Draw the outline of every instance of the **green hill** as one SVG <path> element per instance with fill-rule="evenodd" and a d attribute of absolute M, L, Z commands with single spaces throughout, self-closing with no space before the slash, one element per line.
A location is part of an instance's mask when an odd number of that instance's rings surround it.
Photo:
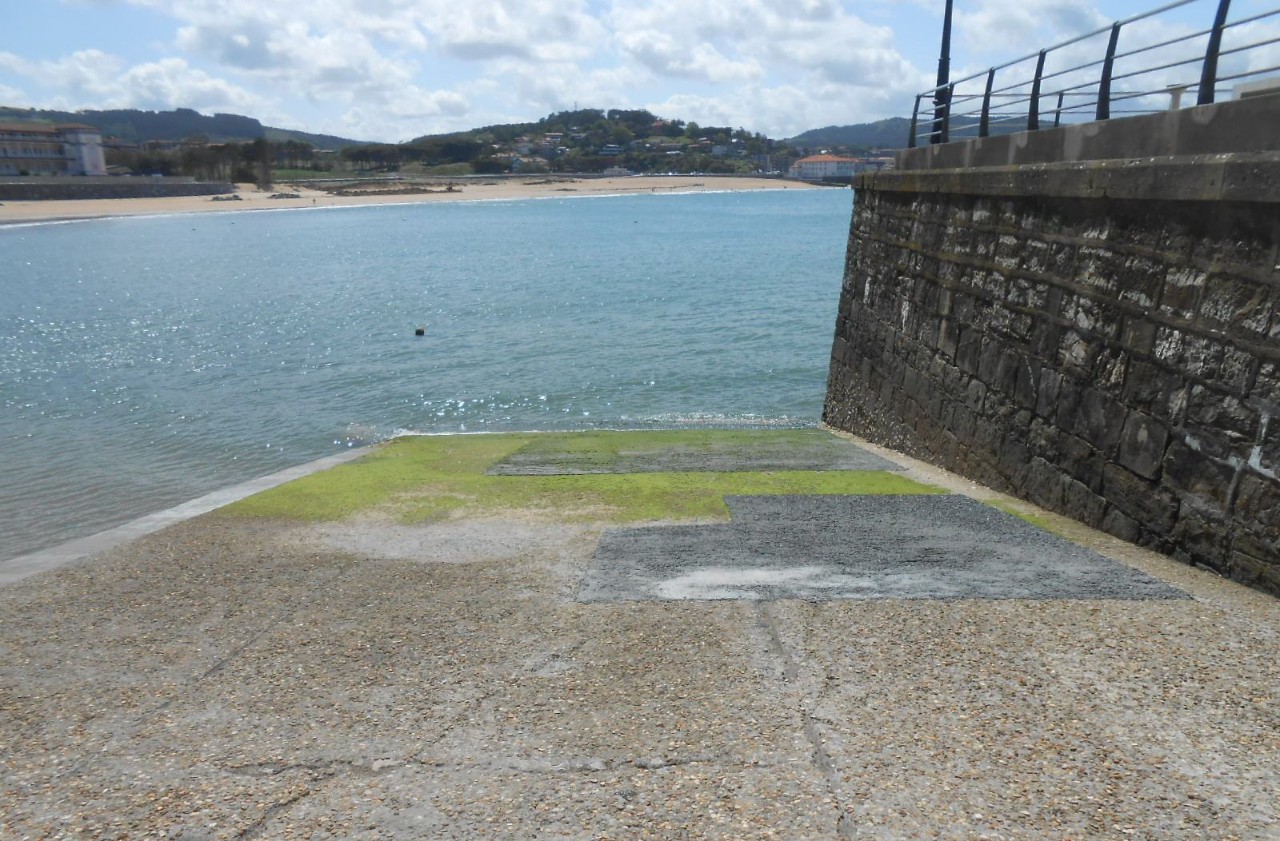
<path fill-rule="evenodd" d="M 196 136 L 202 136 L 212 142 L 242 142 L 265 138 L 273 142 L 298 141 L 310 144 L 319 149 L 336 150 L 346 146 L 360 146 L 363 142 L 340 137 L 263 126 L 256 118 L 220 113 L 208 116 L 186 108 L 156 112 L 133 109 L 65 111 L 15 108 L 0 106 L 0 121 L 32 120 L 56 123 L 78 123 L 93 126 L 103 132 L 104 136 L 116 138 L 131 143 L 143 143 L 149 141 L 177 141 Z"/>
<path fill-rule="evenodd" d="M 335 151 L 345 147 L 352 147 L 369 145 L 371 141 L 360 141 L 331 135 L 310 133 L 301 131 L 278 128 L 265 126 L 266 138 L 273 143 L 282 143 L 290 140 L 309 144 L 317 149 Z"/>
<path fill-rule="evenodd" d="M 829 126 L 807 131 L 788 140 L 790 144 L 809 148 L 838 146 L 867 149 L 898 149 L 907 147 L 910 119 L 894 117 L 874 122 L 841 126 Z"/>

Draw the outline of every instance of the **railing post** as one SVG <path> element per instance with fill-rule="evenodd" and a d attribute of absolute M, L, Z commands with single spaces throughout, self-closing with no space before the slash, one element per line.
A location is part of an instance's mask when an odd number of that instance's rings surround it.
<path fill-rule="evenodd" d="M 1110 98 L 1114 59 L 1118 43 L 1118 39 L 1121 26 L 1117 21 L 1112 28 L 1108 47 L 1103 66 L 1100 80 L 1096 113 L 1096 119 L 1100 121 L 1109 119 L 1110 111 Z"/>
<path fill-rule="evenodd" d="M 947 86 L 946 99 L 943 105 L 943 119 L 941 133 L 941 143 L 945 144 L 949 142 L 950 109 L 954 93 L 955 83 L 952 83 Z"/>
<path fill-rule="evenodd" d="M 989 136 L 989 118 L 990 102 L 995 72 L 995 68 L 989 69 L 984 95 L 979 130 L 979 137 L 985 137 Z"/>
<path fill-rule="evenodd" d="M 1040 50 L 1033 82 L 1029 108 L 1027 130 L 1036 132 L 1039 128 L 1039 102 L 1042 78 L 1047 50 Z"/>
<path fill-rule="evenodd" d="M 922 95 L 918 94 L 915 98 L 915 102 L 910 125 L 910 130 L 907 147 L 909 148 L 915 148 L 917 140 L 918 118 L 920 102 Z"/>
<path fill-rule="evenodd" d="M 1063 106 L 1065 94 L 1064 92 L 1059 92 L 1057 102 L 1057 106 L 1055 110 L 1054 121 L 1054 127 L 1057 128 L 1060 124 L 1061 111 Z"/>
<path fill-rule="evenodd" d="M 939 144 L 948 142 L 950 94 L 953 86 L 947 85 L 936 90 L 934 102 L 935 106 L 933 129 L 930 140 L 931 144 Z"/>
<path fill-rule="evenodd" d="M 1217 76 L 1217 66 L 1223 29 L 1226 22 L 1230 4 L 1230 0 L 1220 0 L 1213 29 L 1210 36 L 1202 71 L 1198 95 L 1197 105 L 1213 104 L 1214 100 Z"/>

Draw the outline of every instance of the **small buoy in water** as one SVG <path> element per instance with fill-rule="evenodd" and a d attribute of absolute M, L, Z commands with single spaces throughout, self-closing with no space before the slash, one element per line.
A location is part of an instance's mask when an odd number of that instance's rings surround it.
<path fill-rule="evenodd" d="M 415 336 L 425 336 L 425 327 L 419 326 L 414 331 Z"/>

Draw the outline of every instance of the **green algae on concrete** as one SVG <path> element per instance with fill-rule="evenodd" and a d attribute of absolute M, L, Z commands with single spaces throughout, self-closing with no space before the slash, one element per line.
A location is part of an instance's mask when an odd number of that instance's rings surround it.
<path fill-rule="evenodd" d="M 819 429 L 736 430 L 696 430 L 568 432 L 540 434 L 515 452 L 488 468 L 493 475 L 532 475 L 665 472 L 750 472 L 860 470 L 895 471 L 904 469 L 848 440 Z"/>
<path fill-rule="evenodd" d="M 930 494 L 944 491 L 886 471 L 839 470 L 827 471 L 665 472 L 552 475 L 487 475 L 491 466 L 545 435 L 554 435 L 587 460 L 596 449 L 602 462 L 621 447 L 653 447 L 645 436 L 655 436 L 667 447 L 741 446 L 748 435 L 773 446 L 796 430 L 694 431 L 626 433 L 626 441 L 609 432 L 501 434 L 405 437 L 388 442 L 363 459 L 306 477 L 242 500 L 221 510 L 230 515 L 320 521 L 339 520 L 355 514 L 376 511 L 403 523 L 432 521 L 458 515 L 480 515 L 510 511 L 547 512 L 568 520 L 614 522 L 698 519 L 727 520 L 724 495 L 790 494 Z"/>
<path fill-rule="evenodd" d="M 1025 510 L 1025 506 L 1013 501 L 998 499 L 984 500 L 985 504 L 1012 515 L 1044 531 L 1066 537 L 1050 517 L 1036 515 Z"/>

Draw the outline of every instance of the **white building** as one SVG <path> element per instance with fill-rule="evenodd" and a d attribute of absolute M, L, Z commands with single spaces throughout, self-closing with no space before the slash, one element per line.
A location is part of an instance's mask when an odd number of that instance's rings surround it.
<path fill-rule="evenodd" d="M 787 173 L 790 177 L 806 180 L 820 180 L 831 177 L 838 178 L 847 178 L 866 168 L 862 159 L 843 157 L 827 154 L 807 156 L 794 162 Z"/>
<path fill-rule="evenodd" d="M 58 125 L 35 122 L 0 122 L 0 175 L 106 175 L 107 171 L 101 141 L 101 131 L 91 126 L 75 124 Z"/>

